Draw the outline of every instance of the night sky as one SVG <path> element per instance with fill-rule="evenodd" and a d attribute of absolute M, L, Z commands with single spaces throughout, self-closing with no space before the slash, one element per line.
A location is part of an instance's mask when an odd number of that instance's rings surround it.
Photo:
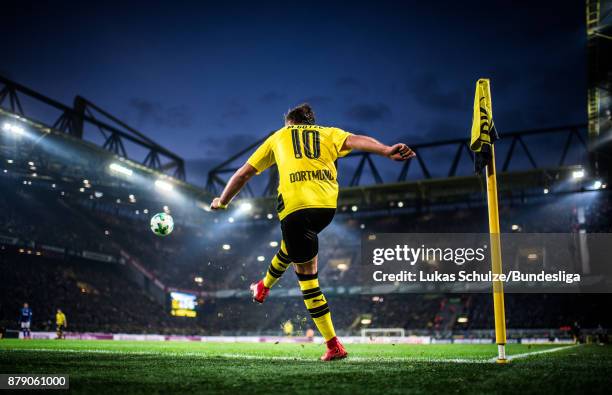
<path fill-rule="evenodd" d="M 475 81 L 480 77 L 491 77 L 495 120 L 500 131 L 586 122 L 586 43 L 584 1 L 555 1 L 521 2 L 502 1 L 483 8 L 484 2 L 430 2 L 301 2 L 141 2 L 131 1 L 99 4 L 21 1 L 3 5 L 0 28 L 4 42 L 0 73 L 69 105 L 77 93 L 91 100 L 188 160 L 188 179 L 201 185 L 207 168 L 282 125 L 282 114 L 290 107 L 305 101 L 313 104 L 319 123 L 372 133 L 386 143 L 429 141 L 468 136 Z"/>

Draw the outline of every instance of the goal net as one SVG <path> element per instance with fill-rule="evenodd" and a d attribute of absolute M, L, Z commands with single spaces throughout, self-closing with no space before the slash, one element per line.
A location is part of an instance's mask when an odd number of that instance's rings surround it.
<path fill-rule="evenodd" d="M 405 329 L 401 328 L 361 328 L 361 336 L 363 340 L 369 339 L 373 340 L 376 339 L 381 340 L 401 337 L 405 337 Z"/>

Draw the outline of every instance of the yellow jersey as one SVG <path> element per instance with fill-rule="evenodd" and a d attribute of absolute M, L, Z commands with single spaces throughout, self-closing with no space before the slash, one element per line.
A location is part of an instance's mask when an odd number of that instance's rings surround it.
<path fill-rule="evenodd" d="M 56 325 L 65 325 L 66 323 L 66 317 L 64 313 L 56 313 Z"/>
<path fill-rule="evenodd" d="M 342 150 L 343 144 L 350 133 L 338 128 L 313 125 L 291 125 L 282 128 L 270 135 L 265 141 L 250 157 L 247 162 L 256 169 L 259 174 L 276 163 L 278 169 L 279 177 L 277 212 L 281 220 L 288 215 L 298 210 L 308 208 L 336 208 L 339 187 L 337 180 L 337 170 L 335 164 L 336 159 L 347 155 L 351 150 Z"/>

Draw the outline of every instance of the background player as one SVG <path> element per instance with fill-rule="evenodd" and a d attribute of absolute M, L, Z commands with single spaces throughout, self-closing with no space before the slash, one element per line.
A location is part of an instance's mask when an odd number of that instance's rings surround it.
<path fill-rule="evenodd" d="M 20 325 L 24 340 L 25 339 L 31 339 L 31 334 L 30 330 L 32 317 L 32 311 L 28 304 L 29 303 L 24 303 L 23 307 L 20 311 Z"/>
<path fill-rule="evenodd" d="M 406 144 L 385 145 L 370 137 L 351 134 L 338 128 L 315 125 L 314 113 L 307 103 L 288 111 L 285 117 L 285 126 L 271 135 L 230 179 L 220 197 L 214 198 L 211 209 L 225 209 L 232 199 L 254 175 L 262 172 L 274 164 L 278 166 L 279 179 L 277 211 L 280 219 L 283 238 L 280 249 L 272 260 L 265 278 L 250 286 L 254 300 L 262 304 L 269 292 L 291 263 L 293 262 L 306 307 L 319 331 L 326 341 L 327 351 L 320 359 L 327 361 L 346 357 L 347 353 L 335 333 L 328 304 L 319 286 L 317 265 L 318 245 L 318 233 L 331 223 L 337 207 L 338 189 L 336 160 L 354 149 L 375 153 L 399 161 L 405 161 L 416 155 Z"/>
<path fill-rule="evenodd" d="M 65 337 L 64 330 L 67 326 L 67 319 L 65 315 L 60 308 L 57 309 L 56 318 L 56 339 L 64 339 Z"/>

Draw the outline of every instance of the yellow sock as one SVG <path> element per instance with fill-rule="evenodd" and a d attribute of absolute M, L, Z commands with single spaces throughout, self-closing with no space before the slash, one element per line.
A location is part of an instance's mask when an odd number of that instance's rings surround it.
<path fill-rule="evenodd" d="M 297 274 L 300 288 L 303 294 L 304 302 L 313 320 L 319 331 L 326 341 L 328 341 L 336 336 L 327 301 L 320 289 L 317 274 Z"/>
<path fill-rule="evenodd" d="M 277 282 L 284 273 L 291 263 L 287 253 L 285 245 L 283 240 L 281 243 L 281 247 L 278 252 L 273 258 L 266 274 L 263 281 L 265 287 L 270 288 Z"/>

